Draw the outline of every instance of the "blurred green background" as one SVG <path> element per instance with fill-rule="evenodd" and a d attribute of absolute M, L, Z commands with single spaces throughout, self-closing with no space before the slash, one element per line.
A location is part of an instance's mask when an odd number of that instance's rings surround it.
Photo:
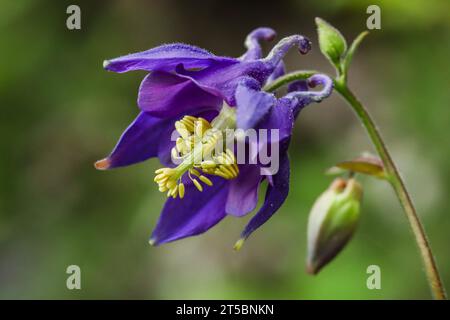
<path fill-rule="evenodd" d="M 410 189 L 429 236 L 445 283 L 450 286 L 449 140 L 450 114 L 449 102 L 450 2 L 445 0 L 411 1 L 239 1 L 89 1 L 0 1 L 0 7 L 0 229 L 0 298 L 137 299 L 409 299 L 430 297 L 418 252 L 405 217 L 389 187 L 385 183 L 368 178 L 362 178 L 365 190 L 361 222 L 354 238 L 340 255 L 316 277 L 305 273 L 306 228 L 307 214 L 315 199 L 332 180 L 323 174 L 325 169 L 339 161 L 351 158 L 371 148 L 365 133 L 350 110 L 336 94 L 321 104 L 308 107 L 299 117 L 290 151 L 292 166 L 291 193 L 282 209 L 249 239 L 239 253 L 231 250 L 248 218 L 228 218 L 204 235 L 154 248 L 146 243 L 164 202 L 153 181 L 153 170 L 159 166 L 155 159 L 135 166 L 106 172 L 95 171 L 92 163 L 109 153 L 123 130 L 137 114 L 136 97 L 138 86 L 145 73 L 114 74 L 102 70 L 102 60 L 167 43 L 180 41 L 204 47 L 219 55 L 239 56 L 244 51 L 242 43 L 247 33 L 257 26 L 269 26 L 278 31 L 278 39 L 297 32 L 307 36 L 315 43 L 312 52 L 304 57 L 290 52 L 286 60 L 289 69 L 313 69 L 334 72 L 318 50 L 313 17 L 320 16 L 338 27 L 349 41 L 366 28 L 366 9 L 369 4 L 380 4 L 382 29 L 372 31 L 353 60 L 349 81 L 354 90 L 367 105 L 378 123 Z M 72 264 L 80 265 L 82 274 L 82 290 L 69 291 L 66 287 L 66 267 Z M 69 4 L 79 4 L 82 12 L 82 29 L 71 31 L 66 28 L 66 9 Z M 373 264 L 381 266 L 382 290 L 368 290 L 366 268 Z"/>

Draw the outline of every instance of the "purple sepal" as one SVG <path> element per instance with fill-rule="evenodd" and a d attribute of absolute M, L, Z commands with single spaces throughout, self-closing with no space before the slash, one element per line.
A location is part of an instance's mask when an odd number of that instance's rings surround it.
<path fill-rule="evenodd" d="M 255 215 L 249 222 L 241 234 L 241 238 L 244 239 L 248 238 L 252 233 L 270 219 L 275 212 L 279 209 L 284 202 L 289 192 L 289 187 L 290 171 L 289 160 L 286 152 L 281 155 L 280 162 L 280 167 L 278 173 L 272 176 L 271 179 L 272 183 L 268 187 L 263 205 Z"/>
<path fill-rule="evenodd" d="M 216 56 L 206 50 L 193 46 L 181 43 L 173 43 L 159 46 L 145 51 L 134 53 L 104 61 L 104 68 L 107 70 L 120 73 L 137 70 L 153 71 L 156 70 L 173 71 L 177 65 L 182 64 L 188 69 L 195 68 L 195 69 L 208 67 L 216 63 L 223 63 L 227 64 L 239 62 L 234 58 L 222 57 Z"/>

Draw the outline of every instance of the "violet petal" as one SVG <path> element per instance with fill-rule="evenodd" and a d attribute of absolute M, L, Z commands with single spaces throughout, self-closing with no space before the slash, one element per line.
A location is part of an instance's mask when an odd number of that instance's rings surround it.
<path fill-rule="evenodd" d="M 150 244 L 157 245 L 196 235 L 203 233 L 215 225 L 225 217 L 225 207 L 228 191 L 228 185 L 226 180 L 220 178 L 210 177 L 213 182 L 213 186 L 209 187 L 203 192 L 199 192 L 192 183 L 185 184 L 185 195 L 183 199 L 175 198 L 177 199 L 169 198 L 165 204 L 156 227 L 153 232 L 150 240 Z"/>
<path fill-rule="evenodd" d="M 255 209 L 257 205 L 259 185 L 262 179 L 259 166 L 254 165 L 240 165 L 239 168 L 240 172 L 238 177 L 230 181 L 229 191 L 226 206 L 226 213 L 236 216 L 243 216 Z"/>
<path fill-rule="evenodd" d="M 155 71 L 145 77 L 140 86 L 138 98 L 138 104 L 141 110 L 153 115 L 163 117 L 172 117 L 184 113 L 193 113 L 202 110 L 211 109 L 218 110 L 222 103 L 222 99 L 200 88 L 196 83 L 185 77 L 182 77 L 171 73 L 159 71 Z"/>

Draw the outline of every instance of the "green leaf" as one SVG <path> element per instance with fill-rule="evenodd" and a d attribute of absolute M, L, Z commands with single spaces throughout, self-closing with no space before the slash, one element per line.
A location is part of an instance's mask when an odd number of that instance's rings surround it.
<path fill-rule="evenodd" d="M 368 31 L 364 31 L 357 36 L 352 43 L 343 60 L 342 67 L 344 74 L 346 74 L 348 70 L 349 66 L 354 54 L 362 41 L 369 33 Z"/>
<path fill-rule="evenodd" d="M 345 39 L 339 31 L 323 19 L 317 17 L 315 20 L 317 27 L 319 40 L 319 44 L 321 52 L 327 57 L 336 68 L 339 72 L 341 69 L 341 59 L 344 55 L 347 49 L 347 44 Z"/>

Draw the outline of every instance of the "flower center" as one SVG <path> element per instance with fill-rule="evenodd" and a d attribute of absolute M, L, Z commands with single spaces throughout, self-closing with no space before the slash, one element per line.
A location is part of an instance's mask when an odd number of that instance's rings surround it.
<path fill-rule="evenodd" d="M 200 117 L 186 116 L 175 123 L 175 128 L 180 136 L 177 138 L 175 147 L 171 151 L 172 160 L 179 162 L 178 167 L 172 168 L 161 168 L 155 171 L 155 175 L 154 181 L 158 184 L 160 192 L 167 192 L 167 196 L 175 198 L 179 196 L 181 200 L 185 194 L 185 187 L 182 181 L 182 177 L 186 174 L 199 191 L 203 191 L 203 185 L 212 186 L 212 181 L 203 174 L 219 176 L 227 180 L 237 178 L 239 171 L 234 153 L 225 145 L 226 129 L 233 129 L 235 126 L 235 110 L 225 104 L 218 116 L 210 123 L 205 119 Z"/>

